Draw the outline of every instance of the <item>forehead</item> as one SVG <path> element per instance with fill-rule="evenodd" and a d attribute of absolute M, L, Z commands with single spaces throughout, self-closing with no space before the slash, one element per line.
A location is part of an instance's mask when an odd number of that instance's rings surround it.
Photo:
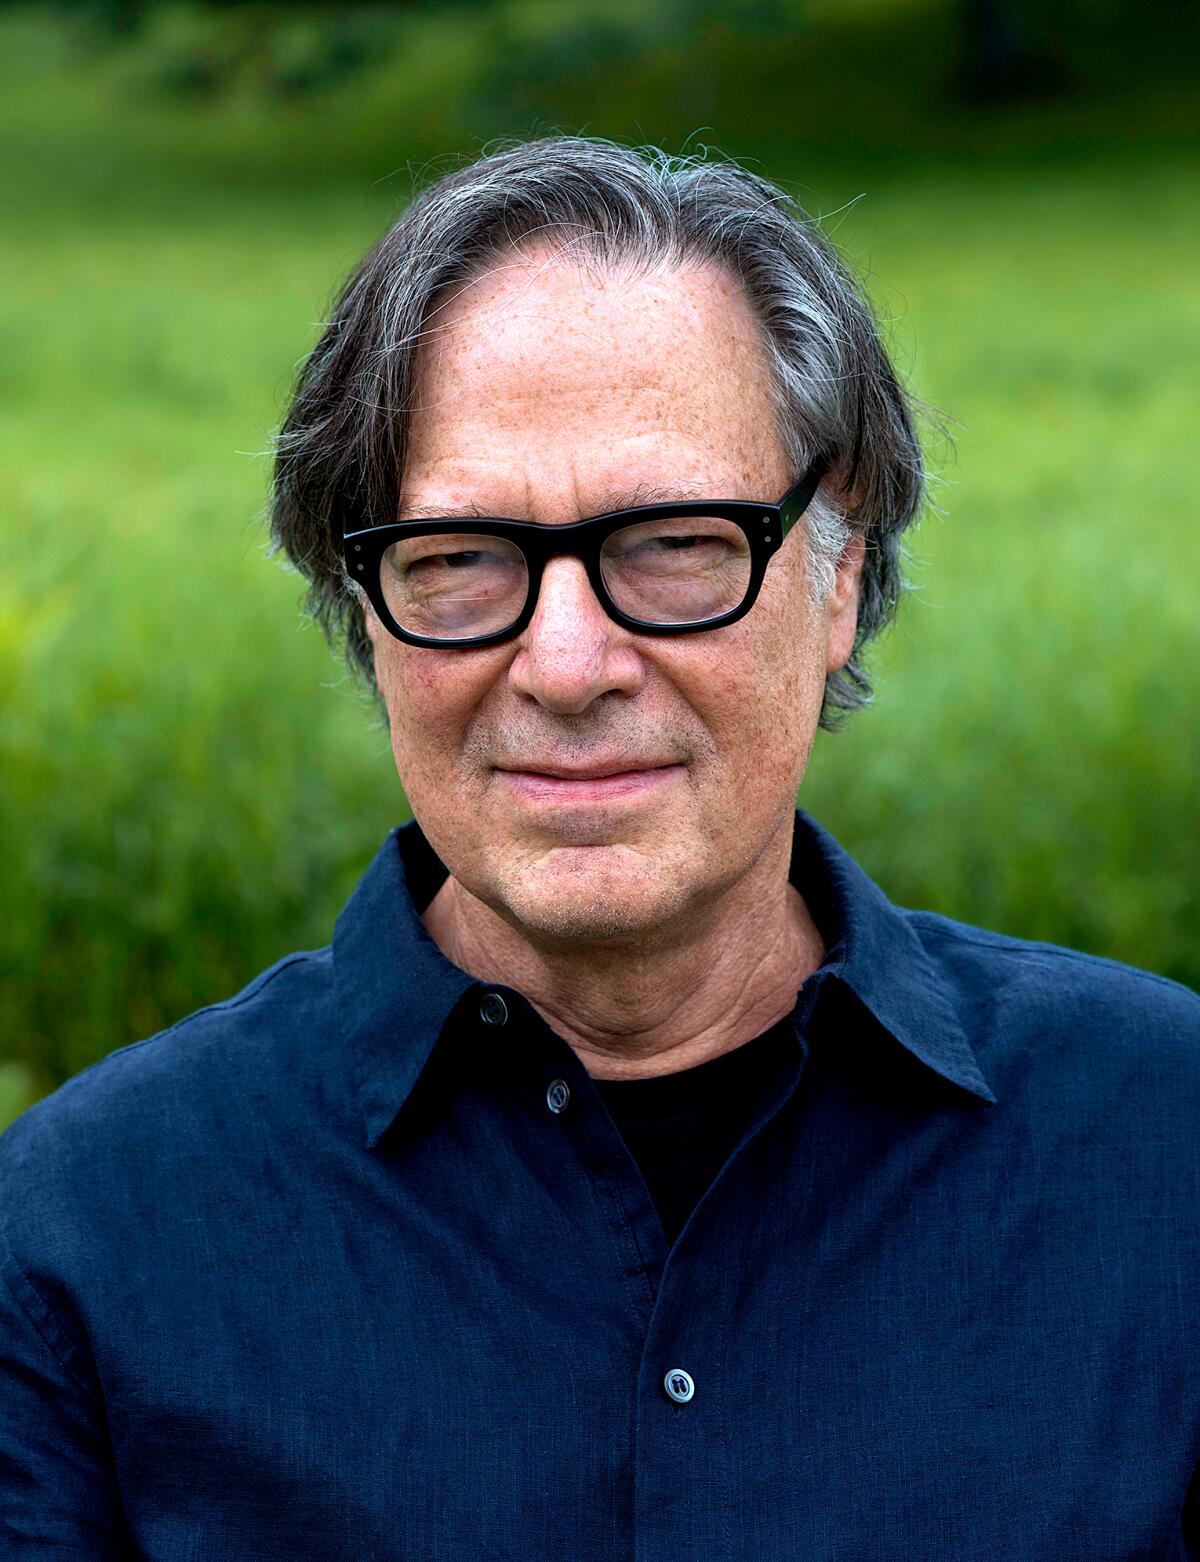
<path fill-rule="evenodd" d="M 680 483 L 745 480 L 762 487 L 764 466 L 782 469 L 770 369 L 761 328 L 740 283 L 713 264 L 647 268 L 604 267 L 545 250 L 507 256 L 436 304 L 417 360 L 405 487 L 437 477 L 459 481 L 535 478 L 542 468 L 569 468 L 579 489 L 607 479 L 653 482 L 667 463 Z"/>

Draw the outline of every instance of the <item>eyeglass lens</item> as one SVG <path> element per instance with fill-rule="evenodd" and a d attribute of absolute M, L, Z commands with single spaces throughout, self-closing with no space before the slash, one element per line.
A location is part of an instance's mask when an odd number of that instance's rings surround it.
<path fill-rule="evenodd" d="M 688 516 L 649 520 L 614 531 L 602 544 L 599 573 L 617 609 L 636 620 L 659 625 L 681 625 L 716 618 L 737 608 L 748 592 L 752 570 L 750 545 L 741 527 L 720 517 Z M 521 549 L 505 538 L 463 532 L 403 538 L 389 546 L 380 562 L 383 596 L 397 624 L 413 634 L 450 641 L 500 633 L 515 622 L 524 608 L 529 587 L 529 568 Z"/>

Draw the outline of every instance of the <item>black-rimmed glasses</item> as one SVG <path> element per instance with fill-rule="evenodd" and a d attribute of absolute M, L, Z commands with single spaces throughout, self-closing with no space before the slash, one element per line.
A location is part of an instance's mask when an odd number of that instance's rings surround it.
<path fill-rule="evenodd" d="M 582 559 L 594 593 L 615 623 L 638 633 L 685 634 L 738 621 L 754 605 L 770 559 L 809 505 L 830 462 L 819 456 L 777 504 L 738 500 L 698 500 L 639 506 L 564 524 L 544 524 L 504 518 L 436 518 L 389 523 L 344 534 L 344 564 L 349 577 L 361 585 L 381 622 L 398 639 L 419 646 L 469 648 L 493 645 L 521 632 L 533 617 L 546 561 L 564 554 Z"/>

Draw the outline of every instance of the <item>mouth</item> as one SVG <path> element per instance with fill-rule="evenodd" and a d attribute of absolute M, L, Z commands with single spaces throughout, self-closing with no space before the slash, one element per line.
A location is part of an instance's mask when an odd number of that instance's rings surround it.
<path fill-rule="evenodd" d="M 531 804 L 546 804 L 557 807 L 642 800 L 685 775 L 686 767 L 680 763 L 657 764 L 634 761 L 615 761 L 588 767 L 566 767 L 556 766 L 521 768 L 497 767 L 495 773 L 502 783 L 524 801 Z"/>

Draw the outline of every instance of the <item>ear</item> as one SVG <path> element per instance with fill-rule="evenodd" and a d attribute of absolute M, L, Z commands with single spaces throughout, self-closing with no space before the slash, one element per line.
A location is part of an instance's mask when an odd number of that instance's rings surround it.
<path fill-rule="evenodd" d="M 855 532 L 847 543 L 838 561 L 833 588 L 826 599 L 825 608 L 827 639 L 826 673 L 831 674 L 844 666 L 853 649 L 857 626 L 860 583 L 865 554 L 865 540 L 861 534 Z"/>

